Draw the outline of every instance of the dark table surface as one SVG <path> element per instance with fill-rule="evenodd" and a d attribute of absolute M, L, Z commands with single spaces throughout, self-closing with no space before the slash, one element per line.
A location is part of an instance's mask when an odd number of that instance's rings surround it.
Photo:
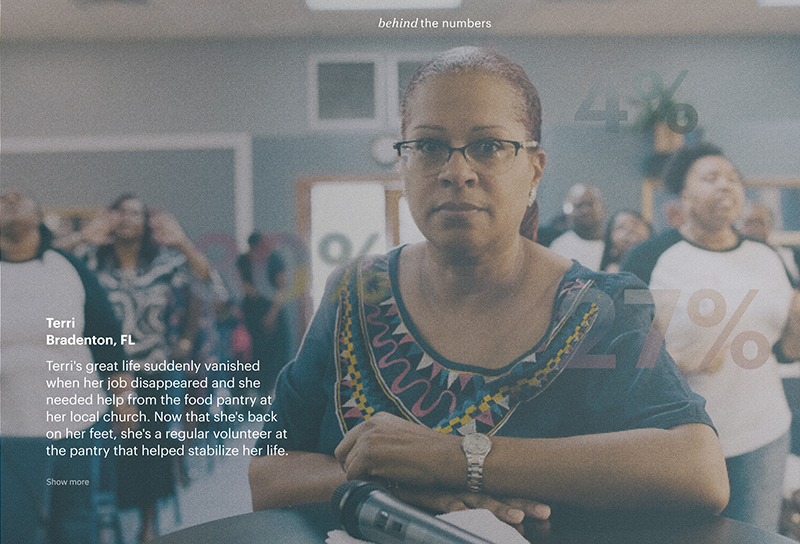
<path fill-rule="evenodd" d="M 774 533 L 769 533 L 746 524 L 718 516 L 695 516 L 640 513 L 603 513 L 556 515 L 548 522 L 525 522 L 524 527 L 525 537 L 534 544 L 789 544 L 795 541 Z M 222 519 L 191 527 L 161 537 L 152 544 L 323 544 L 328 531 L 337 528 L 327 503 L 297 506 L 285 509 L 257 512 Z"/>

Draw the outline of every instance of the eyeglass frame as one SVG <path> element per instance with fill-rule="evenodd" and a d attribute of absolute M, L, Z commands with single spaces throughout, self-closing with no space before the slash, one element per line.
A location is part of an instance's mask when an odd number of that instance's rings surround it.
<path fill-rule="evenodd" d="M 423 138 L 396 142 L 391 146 L 397 151 L 398 157 L 402 157 L 402 147 L 409 144 L 432 141 L 440 143 L 448 149 L 447 159 L 442 163 L 441 167 L 444 167 L 452 157 L 453 152 L 459 151 L 469 165 L 480 161 L 473 161 L 468 158 L 466 154 L 466 148 L 481 142 L 501 142 L 513 145 L 515 149 L 514 157 L 517 157 L 520 149 L 535 149 L 539 147 L 539 142 L 535 140 L 519 141 L 510 140 L 495 138 L 483 138 L 469 143 L 459 148 L 452 147 L 448 145 L 443 141 L 436 138 Z"/>

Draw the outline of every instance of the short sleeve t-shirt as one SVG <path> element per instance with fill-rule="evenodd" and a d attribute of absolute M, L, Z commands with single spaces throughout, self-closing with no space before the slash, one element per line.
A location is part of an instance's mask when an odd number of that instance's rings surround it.
<path fill-rule="evenodd" d="M 668 352 L 682 368 L 692 370 L 687 380 L 692 390 L 707 399 L 706 408 L 716 427 L 726 457 L 744 454 L 770 443 L 788 431 L 791 424 L 791 413 L 785 398 L 776 360 L 771 350 L 784 330 L 793 293 L 785 268 L 775 250 L 762 242 L 741 238 L 734 248 L 718 251 L 701 248 L 684 239 L 677 230 L 670 230 L 634 249 L 622 268 L 632 271 L 649 284 L 651 290 L 675 290 L 680 293 L 665 336 Z M 722 360 L 715 362 L 706 357 L 713 350 Z M 703 372 L 703 365 L 715 367 L 720 367 L 713 372 Z"/>

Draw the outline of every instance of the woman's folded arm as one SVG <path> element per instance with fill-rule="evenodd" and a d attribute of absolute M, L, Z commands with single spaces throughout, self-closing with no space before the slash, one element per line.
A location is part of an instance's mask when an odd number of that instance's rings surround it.
<path fill-rule="evenodd" d="M 252 457 L 249 468 L 249 480 L 254 511 L 283 507 L 293 505 L 328 501 L 337 487 L 348 480 L 334 457 L 323 454 L 298 451 L 290 451 L 284 456 L 268 456 Z"/>
<path fill-rule="evenodd" d="M 484 469 L 484 492 L 499 497 L 519 497 L 549 503 L 558 502 L 580 507 L 605 509 L 623 508 L 699 509 L 717 513 L 728 503 L 729 486 L 724 458 L 715 431 L 705 424 L 687 424 L 668 429 L 647 428 L 572 437 L 541 439 L 492 437 L 492 449 L 486 458 Z M 462 491 L 467 490 L 467 464 L 457 436 L 443 435 L 388 414 L 379 414 L 348 432 L 335 453 L 348 479 L 381 479 L 411 486 Z"/>

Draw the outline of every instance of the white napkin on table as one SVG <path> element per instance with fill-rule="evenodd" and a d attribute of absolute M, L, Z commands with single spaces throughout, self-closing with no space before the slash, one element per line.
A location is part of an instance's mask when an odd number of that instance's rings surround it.
<path fill-rule="evenodd" d="M 510 525 L 496 518 L 488 509 L 470 509 L 469 510 L 457 511 L 438 515 L 437 517 L 487 540 L 496 544 L 529 544 L 527 540 L 521 536 L 519 532 Z M 353 537 L 343 530 L 333 530 L 328 533 L 326 544 L 369 544 L 368 542 Z"/>

